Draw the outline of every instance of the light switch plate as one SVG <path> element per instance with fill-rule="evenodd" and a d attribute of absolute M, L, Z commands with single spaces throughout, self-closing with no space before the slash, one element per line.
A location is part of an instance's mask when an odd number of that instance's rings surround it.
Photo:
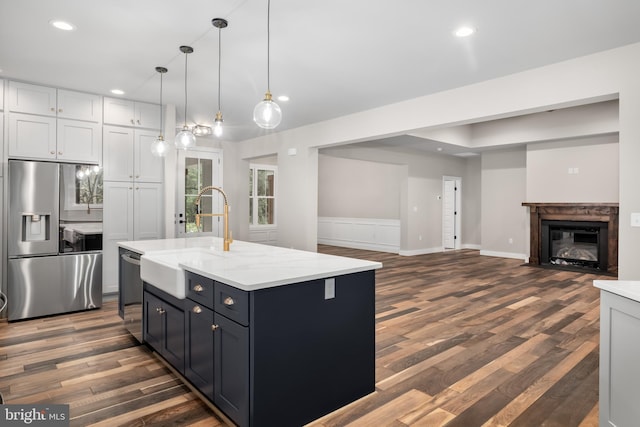
<path fill-rule="evenodd" d="M 330 279 L 325 279 L 325 299 L 331 299 L 335 298 L 335 278 L 328 278 Z"/>
<path fill-rule="evenodd" d="M 631 213 L 631 227 L 640 227 L 640 213 Z"/>

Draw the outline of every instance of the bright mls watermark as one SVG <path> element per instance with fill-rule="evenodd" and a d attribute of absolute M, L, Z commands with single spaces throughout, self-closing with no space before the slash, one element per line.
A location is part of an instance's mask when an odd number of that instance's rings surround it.
<path fill-rule="evenodd" d="M 64 427 L 69 427 L 69 405 L 64 404 L 34 405 L 8 404 L 0 405 L 0 426 L 17 426 Z"/>

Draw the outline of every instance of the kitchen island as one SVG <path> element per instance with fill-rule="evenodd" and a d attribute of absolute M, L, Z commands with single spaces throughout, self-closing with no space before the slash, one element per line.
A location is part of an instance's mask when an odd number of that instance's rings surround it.
<path fill-rule="evenodd" d="M 143 310 L 143 336 L 145 341 L 195 388 L 236 424 L 242 426 L 303 425 L 374 391 L 375 385 L 375 269 L 382 267 L 380 263 L 236 241 L 228 252 L 222 251 L 222 239 L 205 237 L 189 239 L 174 239 L 120 243 L 121 248 L 141 253 L 140 266 L 144 287 Z"/>

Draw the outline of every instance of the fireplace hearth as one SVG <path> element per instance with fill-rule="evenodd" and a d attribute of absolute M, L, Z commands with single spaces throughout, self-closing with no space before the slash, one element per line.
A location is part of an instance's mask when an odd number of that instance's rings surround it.
<path fill-rule="evenodd" d="M 617 274 L 618 222 L 618 204 L 604 203 L 522 203 L 530 208 L 530 264 L 584 269 L 588 271 L 600 271 Z"/>

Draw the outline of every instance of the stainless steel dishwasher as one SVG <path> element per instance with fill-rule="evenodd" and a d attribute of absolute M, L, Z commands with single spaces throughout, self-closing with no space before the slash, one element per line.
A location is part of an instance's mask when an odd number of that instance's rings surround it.
<path fill-rule="evenodd" d="M 119 279 L 120 313 L 124 320 L 125 326 L 129 331 L 139 342 L 143 342 L 142 333 L 142 311 L 143 285 L 140 276 L 140 254 L 129 250 L 120 249 L 119 272 Z"/>

